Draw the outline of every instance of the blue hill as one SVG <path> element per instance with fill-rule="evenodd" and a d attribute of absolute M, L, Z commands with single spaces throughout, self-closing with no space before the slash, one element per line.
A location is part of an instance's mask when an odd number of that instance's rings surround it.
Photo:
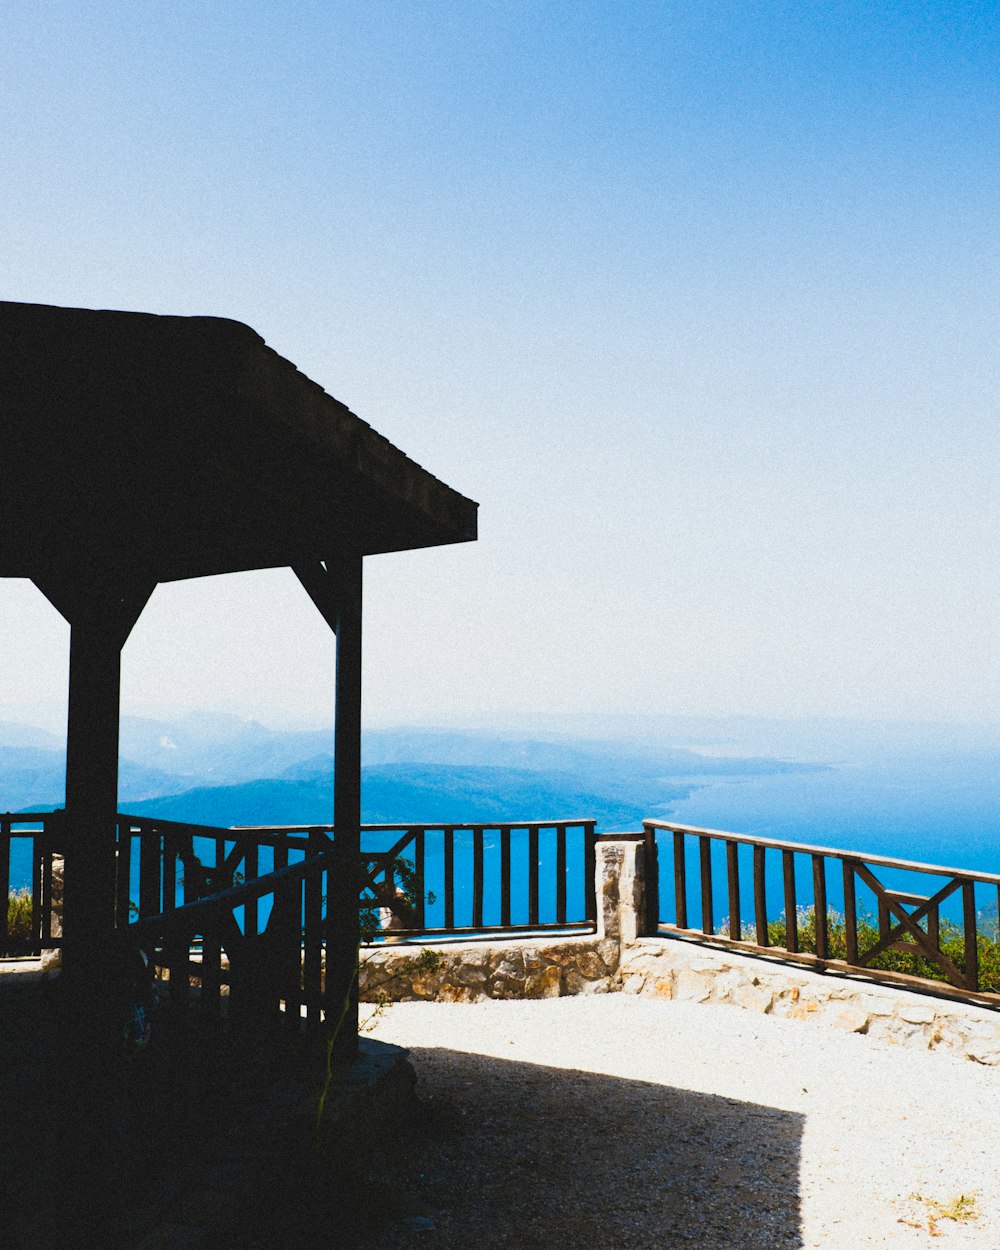
<path fill-rule="evenodd" d="M 637 829 L 648 811 L 638 804 L 623 803 L 581 788 L 573 777 L 542 776 L 534 771 L 502 768 L 402 764 L 362 769 L 362 815 L 365 823 L 422 823 L 427 824 L 546 820 L 592 816 L 604 830 Z M 333 810 L 332 776 L 322 776 L 256 781 L 232 786 L 202 787 L 127 805 L 130 814 L 221 826 L 256 824 L 330 823 Z M 661 799 L 680 798 L 690 793 L 691 786 L 677 786 Z"/>

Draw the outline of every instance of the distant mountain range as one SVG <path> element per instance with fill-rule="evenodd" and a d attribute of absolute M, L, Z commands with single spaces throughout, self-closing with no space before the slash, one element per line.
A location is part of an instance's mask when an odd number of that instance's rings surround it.
<path fill-rule="evenodd" d="M 824 770 L 826 766 L 762 757 L 725 758 L 658 744 L 554 738 L 546 740 L 478 732 L 405 728 L 367 731 L 363 739 L 363 819 L 369 823 L 436 823 L 593 817 L 605 831 L 637 827 L 643 816 L 669 814 L 670 805 L 711 780 Z M 281 730 L 217 713 L 196 713 L 172 722 L 122 717 L 119 804 L 127 812 L 216 825 L 326 823 L 333 818 L 333 730 Z M 64 790 L 64 751 L 57 737 L 27 726 L 0 723 L 0 810 L 25 811 L 61 806 Z"/>
<path fill-rule="evenodd" d="M 619 803 L 607 796 L 581 790 L 562 777 L 542 778 L 538 773 L 516 769 L 402 764 L 362 769 L 363 821 L 374 824 L 419 823 L 425 824 L 518 821 L 593 818 L 605 829 L 637 828 L 647 813 L 640 805 Z M 331 823 L 333 810 L 333 780 L 328 768 L 322 775 L 304 778 L 261 780 L 224 787 L 196 788 L 184 793 L 127 804 L 128 813 L 220 826 L 255 824 Z M 678 798 L 689 792 L 683 788 L 675 791 Z"/>

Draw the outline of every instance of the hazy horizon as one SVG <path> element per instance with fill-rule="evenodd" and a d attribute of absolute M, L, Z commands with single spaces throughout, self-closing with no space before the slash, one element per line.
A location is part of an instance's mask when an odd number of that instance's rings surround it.
<path fill-rule="evenodd" d="M 652 750 L 681 746 L 708 756 L 770 755 L 774 757 L 817 761 L 933 754 L 958 757 L 1000 754 L 1000 721 L 971 722 L 880 720 L 853 717 L 682 716 L 583 713 L 557 714 L 526 711 L 423 719 L 363 720 L 364 735 L 455 735 L 473 740 L 484 739 L 617 745 L 624 751 L 640 746 Z M 200 725 L 210 732 L 214 728 L 259 726 L 270 734 L 333 733 L 333 715 L 323 719 L 264 717 L 222 707 L 200 707 L 176 713 L 122 711 L 122 724 Z M 64 743 L 66 719 L 20 719 L 0 711 L 0 743 L 21 741 L 20 730 L 27 730 L 26 742 L 34 732 Z"/>

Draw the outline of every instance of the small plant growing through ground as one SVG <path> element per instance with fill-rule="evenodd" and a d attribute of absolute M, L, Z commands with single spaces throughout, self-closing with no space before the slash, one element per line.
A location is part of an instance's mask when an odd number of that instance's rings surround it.
<path fill-rule="evenodd" d="M 321 1146 L 324 1114 L 333 1078 L 335 1047 L 349 1010 L 352 992 L 359 981 L 362 967 L 373 958 L 373 953 L 361 959 L 360 950 L 353 974 L 340 1006 L 337 1019 L 332 1022 L 325 1044 L 324 1069 L 317 1097 L 314 1127 L 317 1148 Z M 401 919 L 405 928 L 415 927 L 420 886 L 416 872 L 405 859 L 395 861 L 393 876 L 389 877 L 387 889 L 393 899 L 392 914 Z M 386 931 L 385 908 L 379 907 L 377 898 L 360 910 L 361 944 L 368 944 Z M 441 957 L 436 951 L 423 950 L 407 962 L 407 971 L 431 974 L 440 967 Z M 382 994 L 377 997 L 372 1011 L 359 1025 L 359 1032 L 370 1032 L 389 1003 L 388 995 Z M 428 893 L 427 902 L 434 903 L 434 894 Z"/>
<path fill-rule="evenodd" d="M 426 948 L 421 950 L 419 954 L 407 960 L 404 965 L 404 969 L 407 974 L 428 975 L 433 975 L 440 969 L 442 958 L 439 952 Z"/>
<path fill-rule="evenodd" d="M 916 1204 L 916 1210 L 911 1212 L 916 1218 L 901 1218 L 899 1222 L 918 1229 L 926 1229 L 930 1236 L 941 1236 L 940 1223 L 945 1220 L 961 1224 L 972 1223 L 980 1218 L 976 1192 L 959 1194 L 948 1202 L 941 1202 L 914 1192 L 909 1196 L 911 1203 Z"/>

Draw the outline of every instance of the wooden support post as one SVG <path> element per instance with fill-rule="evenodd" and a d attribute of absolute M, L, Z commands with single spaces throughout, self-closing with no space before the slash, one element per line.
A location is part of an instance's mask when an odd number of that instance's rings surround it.
<path fill-rule="evenodd" d="M 358 1000 L 357 969 L 360 939 L 359 894 L 361 796 L 362 607 L 362 557 L 360 553 L 342 566 L 338 589 L 339 607 L 337 616 L 334 790 L 334 814 L 336 863 L 330 907 L 331 924 L 327 958 L 340 999 L 348 1003 L 335 1048 L 341 1056 L 352 1056 L 357 1049 L 358 1023 Z"/>
<path fill-rule="evenodd" d="M 50 577 L 35 582 L 71 626 L 66 775 L 66 816 L 64 828 L 64 979 L 68 992 L 93 1001 L 102 997 L 102 964 L 113 958 L 111 949 L 115 928 L 118 757 L 119 753 L 120 652 L 154 587 L 153 582 L 125 588 L 97 580 Z"/>
<path fill-rule="evenodd" d="M 101 968 L 111 953 L 115 927 L 116 837 L 119 732 L 120 648 L 116 634 L 95 617 L 71 623 L 69 694 L 66 773 L 66 826 L 64 902 L 64 974 L 67 985 L 89 982 L 93 1001 L 103 997 Z"/>
<path fill-rule="evenodd" d="M 362 589 L 363 557 L 360 552 L 341 552 L 336 560 L 292 566 L 295 573 L 336 635 L 336 658 L 333 861 L 327 904 L 326 1018 L 330 1027 L 337 1029 L 334 1051 L 339 1058 L 348 1058 L 356 1054 L 358 1027 L 357 971 L 360 940 L 359 909 L 360 877 L 362 634 Z"/>
<path fill-rule="evenodd" d="M 113 1185 L 113 1171 L 121 1165 L 109 1144 L 117 1140 L 127 1150 L 121 1135 L 123 1125 L 121 1055 L 130 970 L 117 927 L 117 801 L 121 648 L 153 589 L 153 583 L 124 589 L 105 581 L 55 575 L 35 582 L 71 626 L 66 774 L 66 813 L 63 829 L 64 879 L 63 924 L 63 1036 L 66 1041 L 60 1057 L 62 1157 L 65 1163 L 64 1188 L 67 1215 L 80 1216 L 101 1186 Z"/>

